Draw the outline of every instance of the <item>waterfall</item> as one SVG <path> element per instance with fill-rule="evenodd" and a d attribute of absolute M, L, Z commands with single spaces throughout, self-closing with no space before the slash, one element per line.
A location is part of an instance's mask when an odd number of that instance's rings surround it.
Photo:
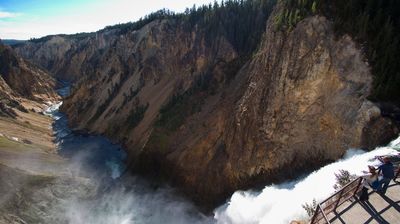
<path fill-rule="evenodd" d="M 335 175 L 340 169 L 347 170 L 352 174 L 363 175 L 362 171 L 367 171 L 367 165 L 378 165 L 381 163 L 376 158 L 377 156 L 388 155 L 398 155 L 400 147 L 400 137 L 395 140 L 385 147 L 379 147 L 372 151 L 368 152 L 357 149 L 349 149 L 344 157 L 338 161 L 325 166 L 313 172 L 308 175 L 289 182 L 273 185 L 266 186 L 262 191 L 241 191 L 235 192 L 227 203 L 216 209 L 214 217 L 218 223 L 225 224 L 239 224 L 261 223 L 288 224 L 292 220 L 303 220 L 307 219 L 307 215 L 305 211 L 301 206 L 305 203 L 311 203 L 315 198 L 317 202 L 323 200 L 335 192 L 333 186 L 336 182 Z"/>
<path fill-rule="evenodd" d="M 160 223 L 182 224 L 191 223 L 246 224 L 260 223 L 287 224 L 293 220 L 307 220 L 307 213 L 301 206 L 306 203 L 310 203 L 314 200 L 321 201 L 334 193 L 335 175 L 340 169 L 347 170 L 352 174 L 361 175 L 368 165 L 380 165 L 377 156 L 398 154 L 400 149 L 400 137 L 385 147 L 379 147 L 369 153 L 359 149 L 349 149 L 343 158 L 333 163 L 327 165 L 307 175 L 302 176 L 294 180 L 283 183 L 265 186 L 262 191 L 238 191 L 233 194 L 227 203 L 215 209 L 213 217 L 201 214 L 191 203 L 184 199 L 173 189 L 167 186 L 155 186 L 151 183 L 134 176 L 125 176 L 123 181 L 117 181 L 125 168 L 123 164 L 124 153 L 118 145 L 113 144 L 103 137 L 99 136 L 83 136 L 75 135 L 68 127 L 67 117 L 58 111 L 62 101 L 48 108 L 44 113 L 53 117 L 55 121 L 53 128 L 55 132 L 60 154 L 71 158 L 71 168 L 89 170 L 85 173 L 96 172 L 108 175 L 107 181 L 115 182 L 110 187 L 99 193 L 98 197 L 85 201 L 78 201 L 73 198 L 66 199 L 64 205 L 64 213 L 58 215 L 70 223 L 82 224 L 101 223 L 107 224 Z M 62 93 L 66 95 L 70 89 L 63 89 Z"/>

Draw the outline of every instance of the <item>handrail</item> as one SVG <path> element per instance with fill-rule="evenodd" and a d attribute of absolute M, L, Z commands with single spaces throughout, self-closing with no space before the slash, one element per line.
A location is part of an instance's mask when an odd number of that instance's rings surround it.
<path fill-rule="evenodd" d="M 338 191 L 333 194 L 317 205 L 317 207 L 311 219 L 310 224 L 319 224 L 322 219 L 324 219 L 326 223 L 331 224 L 327 216 L 330 212 L 334 211 L 342 204 L 349 199 L 355 196 L 361 189 L 361 184 L 363 180 L 363 177 L 358 177 L 348 183 L 344 186 Z M 396 174 L 393 180 L 395 180 L 399 177 L 400 173 L 400 166 L 394 166 Z M 353 186 L 356 182 L 357 186 Z"/>
<path fill-rule="evenodd" d="M 321 209 L 320 209 L 325 220 L 328 224 L 330 224 L 330 223 L 323 209 Z M 320 207 L 321 208 L 321 205 L 319 205 Z"/>
<path fill-rule="evenodd" d="M 311 220 L 310 224 L 315 224 L 319 223 L 323 219 L 326 223 L 330 224 L 330 222 L 327 216 L 330 212 L 334 211 L 342 204 L 349 199 L 353 197 L 360 191 L 360 187 L 363 179 L 362 177 L 355 178 L 357 179 L 351 181 L 339 190 L 329 197 L 320 203 L 319 203 L 313 216 Z"/>
<path fill-rule="evenodd" d="M 329 197 L 320 203 L 321 204 L 325 203 L 327 201 L 335 196 L 345 189 L 349 188 L 347 187 L 351 185 L 360 179 L 362 180 L 362 177 L 359 177 L 351 181 L 344 186 L 338 191 L 333 194 Z"/>

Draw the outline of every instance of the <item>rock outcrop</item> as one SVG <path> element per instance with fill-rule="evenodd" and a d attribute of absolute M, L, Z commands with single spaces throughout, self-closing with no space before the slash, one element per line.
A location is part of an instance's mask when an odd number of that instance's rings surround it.
<path fill-rule="evenodd" d="M 61 77 L 71 74 L 70 80 L 80 80 L 63 106 L 63 110 L 69 115 L 72 126 L 108 136 L 114 140 L 123 143 L 130 156 L 129 162 L 133 170 L 150 173 L 169 180 L 181 187 L 198 202 L 208 205 L 218 203 L 235 190 L 283 180 L 340 158 L 348 148 L 360 147 L 370 149 L 394 137 L 398 131 L 391 121 L 382 117 L 379 108 L 367 99 L 371 89 L 372 75 L 363 54 L 352 39 L 348 35 L 336 36 L 332 24 L 323 16 L 308 17 L 297 24 L 293 30 L 282 30 L 275 25 L 275 17 L 280 10 L 279 6 L 269 20 L 259 48 L 249 59 L 235 49 L 230 41 L 220 36 L 211 43 L 206 41 L 205 34 L 195 29 L 189 32 L 175 20 L 156 20 L 137 30 L 118 35 L 118 30 L 107 30 L 82 40 L 58 36 L 51 37 L 43 43 L 31 43 L 18 47 L 17 51 Z"/>
<path fill-rule="evenodd" d="M 33 102 L 42 103 L 49 101 L 53 101 L 59 99 L 54 89 L 56 83 L 55 79 L 46 72 L 38 68 L 31 63 L 17 56 L 13 50 L 9 47 L 5 46 L 0 43 L 0 115 L 12 117 L 17 116 L 13 109 L 17 109 L 27 113 L 27 108 L 31 110 Z"/>

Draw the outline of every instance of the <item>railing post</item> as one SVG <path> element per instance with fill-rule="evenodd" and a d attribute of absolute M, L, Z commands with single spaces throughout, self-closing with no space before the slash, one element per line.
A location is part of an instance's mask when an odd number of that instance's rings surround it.
<path fill-rule="evenodd" d="M 326 223 L 330 224 L 330 222 L 327 217 L 325 213 L 321 207 L 320 209 L 322 214 L 326 222 Z"/>
<path fill-rule="evenodd" d="M 339 204 L 343 194 L 343 189 L 341 189 L 340 192 L 337 202 L 334 207 L 334 211 L 336 211 L 337 207 Z"/>
<path fill-rule="evenodd" d="M 359 188 L 362 182 L 363 178 L 361 177 L 357 178 L 359 179 L 359 181 L 355 191 L 354 190 L 353 198 L 355 196 L 358 191 Z"/>
<path fill-rule="evenodd" d="M 316 209 L 312 217 L 310 224 L 314 224 L 314 221 L 316 217 L 318 214 L 319 208 L 320 210 L 320 205 L 318 204 Z"/>
<path fill-rule="evenodd" d="M 322 207 L 320 203 L 318 203 L 316 210 L 311 221 L 311 224 L 314 224 L 315 220 L 317 217 L 320 211 L 322 214 L 323 210 L 322 212 Z"/>

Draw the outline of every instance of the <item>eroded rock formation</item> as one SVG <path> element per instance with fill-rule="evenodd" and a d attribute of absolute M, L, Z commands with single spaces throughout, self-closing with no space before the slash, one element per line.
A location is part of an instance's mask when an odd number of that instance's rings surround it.
<path fill-rule="evenodd" d="M 26 108 L 23 106 L 34 102 L 43 103 L 47 101 L 53 101 L 59 98 L 58 97 L 54 90 L 56 84 L 55 79 L 46 72 L 38 68 L 31 63 L 17 56 L 13 50 L 9 47 L 5 46 L 0 43 L 0 115 L 12 117 L 16 117 L 16 113 L 13 110 L 13 108 L 26 112 Z M 28 108 L 32 108 L 31 104 Z"/>
<path fill-rule="evenodd" d="M 208 205 L 218 203 L 235 190 L 286 179 L 341 157 L 347 148 L 358 147 L 370 149 L 391 139 L 398 131 L 391 121 L 382 117 L 379 108 L 367 99 L 371 89 L 372 75 L 363 54 L 352 39 L 348 35 L 336 36 L 332 25 L 325 17 L 319 16 L 308 17 L 297 24 L 293 30 L 281 29 L 275 24 L 275 16 L 282 10 L 278 7 L 268 21 L 265 32 L 259 47 L 250 58 L 241 55 L 230 42 L 221 35 L 211 43 L 206 41 L 205 34 L 195 29 L 189 32 L 174 20 L 156 20 L 139 29 L 118 36 L 118 30 L 108 30 L 82 40 L 55 36 L 44 42 L 27 44 L 17 48 L 18 52 L 52 71 L 60 78 L 71 74 L 70 80 L 79 80 L 71 96 L 66 101 L 62 109 L 69 115 L 72 126 L 108 136 L 114 140 L 123 143 L 130 156 L 129 162 L 133 170 L 151 173 L 171 181 L 182 188 L 197 201 Z"/>

